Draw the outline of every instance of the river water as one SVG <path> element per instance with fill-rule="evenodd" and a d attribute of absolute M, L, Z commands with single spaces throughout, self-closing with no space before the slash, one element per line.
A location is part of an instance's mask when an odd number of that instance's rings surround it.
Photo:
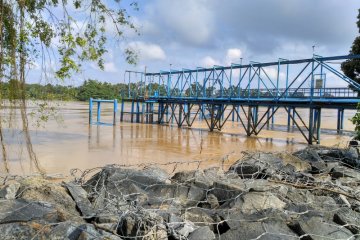
<path fill-rule="evenodd" d="M 88 103 L 80 102 L 60 102 L 58 106 L 58 114 L 63 121 L 56 121 L 51 117 L 43 127 L 37 127 L 30 124 L 33 145 L 42 168 L 49 174 L 62 174 L 67 177 L 71 169 L 77 168 L 82 170 L 99 167 L 110 164 L 142 166 L 153 163 L 159 165 L 170 171 L 188 169 L 198 167 L 206 167 L 224 165 L 228 165 L 240 158 L 244 151 L 293 151 L 306 147 L 306 143 L 299 131 L 286 132 L 286 126 L 287 116 L 284 111 L 277 113 L 274 129 L 265 129 L 256 137 L 247 137 L 239 122 L 227 122 L 221 132 L 208 132 L 205 122 L 196 120 L 192 129 L 182 128 L 180 129 L 176 126 L 165 126 L 124 122 L 120 123 L 118 115 L 116 126 L 93 125 L 89 127 L 88 120 Z M 346 146 L 354 127 L 348 119 L 354 115 L 355 111 L 345 111 L 345 133 L 341 135 L 335 135 L 337 110 L 322 110 L 322 130 L 321 144 L 328 146 Z M 27 157 L 25 144 L 18 140 L 15 132 L 4 133 L 8 139 L 9 166 L 12 174 L 29 174 L 34 170 Z M 103 110 L 103 121 L 111 122 L 111 106 L 107 105 Z M 308 111 L 299 109 L 300 115 L 307 119 Z M 0 173 L 4 173 L 4 169 L 0 167 Z"/>

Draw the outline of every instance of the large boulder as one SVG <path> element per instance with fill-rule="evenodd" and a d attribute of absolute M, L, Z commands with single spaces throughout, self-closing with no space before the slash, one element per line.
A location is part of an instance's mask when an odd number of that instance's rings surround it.
<path fill-rule="evenodd" d="M 36 177 L 32 178 L 26 178 L 20 181 L 21 186 L 18 192 L 18 197 L 24 200 L 33 201 L 40 201 L 49 203 L 57 210 L 62 221 L 70 220 L 77 222 L 84 222 L 76 208 L 76 203 L 75 203 L 65 187 L 61 186 L 61 184 L 55 183 L 44 179 L 40 177 Z"/>
<path fill-rule="evenodd" d="M 215 240 L 215 235 L 213 231 L 212 232 L 208 226 L 204 226 L 197 229 L 189 235 L 188 240 Z"/>
<path fill-rule="evenodd" d="M 190 208 L 186 210 L 183 216 L 184 220 L 192 222 L 197 226 L 206 226 L 210 227 L 211 230 L 214 231 L 214 225 L 216 224 L 210 212 L 206 211 L 205 209 L 199 208 Z"/>
<path fill-rule="evenodd" d="M 318 240 L 333 239 L 354 239 L 354 236 L 348 229 L 333 222 L 327 221 L 320 216 L 312 216 L 309 214 L 302 214 L 298 220 L 290 224 L 291 229 L 295 232 L 300 236 L 307 237 L 310 239 Z"/>
<path fill-rule="evenodd" d="M 294 232 L 290 230 L 286 223 L 280 220 L 275 219 L 261 220 L 251 220 L 247 221 L 247 220 L 243 218 L 238 219 L 233 219 L 230 221 L 237 221 L 236 224 L 232 224 L 230 227 L 230 230 L 222 234 L 220 239 L 224 240 L 241 239 L 254 239 L 269 240 L 296 239 L 300 239 Z"/>
<path fill-rule="evenodd" d="M 236 173 L 242 178 L 261 179 L 265 179 L 271 177 L 277 179 L 281 179 L 294 174 L 294 173 L 305 172 L 309 171 L 311 167 L 309 163 L 303 161 L 295 156 L 283 153 L 268 153 L 259 152 L 255 153 L 248 153 L 244 158 L 239 160 L 232 165 L 229 169 L 229 173 Z"/>
<path fill-rule="evenodd" d="M 33 202 L 20 199 L 15 200 L 0 200 L 0 224 L 8 223 L 23 222 L 27 222 L 35 220 L 40 220 L 45 221 L 51 223 L 57 222 L 61 220 L 58 212 L 51 204 L 44 202 Z"/>
<path fill-rule="evenodd" d="M 76 203 L 76 204 L 78 208 L 81 212 L 83 217 L 86 218 L 91 218 L 95 216 L 95 211 L 92 206 L 88 198 L 87 193 L 81 186 L 72 182 L 70 182 L 64 184 L 68 190 L 70 194 Z"/>

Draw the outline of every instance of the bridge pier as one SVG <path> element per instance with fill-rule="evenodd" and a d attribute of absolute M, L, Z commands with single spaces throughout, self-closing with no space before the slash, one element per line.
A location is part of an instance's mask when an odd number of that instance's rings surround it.
<path fill-rule="evenodd" d="M 135 102 L 134 99 L 131 103 L 131 123 L 133 123 L 134 119 L 134 110 Z"/>
<path fill-rule="evenodd" d="M 340 134 L 341 134 L 344 127 L 344 110 L 345 109 L 341 108 L 339 110 L 338 108 L 337 121 L 337 133 Z"/>
<path fill-rule="evenodd" d="M 124 103 L 125 105 L 124 99 L 122 99 L 121 104 L 120 120 L 120 122 L 123 122 L 124 108 Z"/>

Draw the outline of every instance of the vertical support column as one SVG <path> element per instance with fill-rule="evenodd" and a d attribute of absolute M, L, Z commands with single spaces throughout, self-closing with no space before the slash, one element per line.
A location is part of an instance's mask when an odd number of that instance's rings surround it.
<path fill-rule="evenodd" d="M 132 103 L 131 108 L 131 123 L 133 123 L 133 122 L 134 118 L 133 120 L 134 116 L 134 105 L 135 103 L 133 99 L 132 101 L 131 105 Z"/>
<path fill-rule="evenodd" d="M 259 106 L 255 106 L 254 108 L 253 106 L 253 118 L 254 126 L 257 125 L 258 119 L 258 110 Z"/>
<path fill-rule="evenodd" d="M 225 107 L 227 106 L 223 105 L 219 105 L 221 106 L 219 109 L 219 110 L 222 114 L 221 115 L 221 120 L 224 120 L 225 116 Z"/>
<path fill-rule="evenodd" d="M 338 109 L 337 124 L 337 133 L 340 134 L 342 133 L 344 122 L 344 109 Z"/>
<path fill-rule="evenodd" d="M 240 116 L 240 106 L 237 106 L 237 111 L 239 114 Z M 238 115 L 237 117 L 237 122 L 241 121 L 240 120 L 240 117 Z"/>
<path fill-rule="evenodd" d="M 178 125 L 179 129 L 181 127 L 182 117 L 183 104 L 181 103 L 179 103 L 179 112 Z"/>
<path fill-rule="evenodd" d="M 270 108 L 271 110 L 270 106 L 268 109 L 267 116 L 267 122 L 266 126 L 267 124 L 267 129 L 271 128 L 270 127 L 270 116 L 271 112 Z"/>
<path fill-rule="evenodd" d="M 166 113 L 166 123 L 169 123 L 169 104 L 166 104 L 165 115 Z"/>
<path fill-rule="evenodd" d="M 294 128 L 295 124 L 295 118 L 296 116 L 295 111 L 295 107 L 293 107 L 292 115 L 293 117 L 292 125 Z"/>
<path fill-rule="evenodd" d="M 251 134 L 250 135 L 251 131 L 251 127 L 252 111 L 252 106 L 248 106 L 248 110 L 247 123 L 247 127 L 246 132 L 247 130 L 247 136 L 250 136 Z"/>
<path fill-rule="evenodd" d="M 159 103 L 158 106 L 158 124 L 161 124 L 161 118 L 163 114 L 163 103 Z"/>
<path fill-rule="evenodd" d="M 213 104 L 211 105 L 210 116 L 211 117 L 210 121 L 211 125 L 210 123 L 210 129 L 211 133 L 213 131 L 215 126 L 214 127 L 215 119 L 215 105 Z"/>
<path fill-rule="evenodd" d="M 202 120 L 206 118 L 205 117 L 206 108 L 204 108 L 204 104 L 201 104 L 202 111 L 203 113 L 199 115 L 201 115 L 200 119 Z"/>
<path fill-rule="evenodd" d="M 232 118 L 232 122 L 236 121 L 235 120 L 235 105 L 233 105 Z"/>
<path fill-rule="evenodd" d="M 94 99 L 90 98 L 89 103 L 89 123 L 91 126 L 92 122 L 92 114 L 93 104 L 93 100 Z"/>
<path fill-rule="evenodd" d="M 190 122 L 191 114 L 191 107 L 190 103 L 187 103 L 187 123 Z"/>
<path fill-rule="evenodd" d="M 321 108 L 318 108 L 317 111 L 317 118 L 316 120 L 317 124 L 316 128 L 317 132 L 316 134 L 317 138 L 316 136 L 317 140 L 317 144 L 320 144 L 321 127 Z"/>
<path fill-rule="evenodd" d="M 290 131 L 291 120 L 291 116 L 293 111 L 293 108 L 291 107 L 289 107 L 289 111 L 287 115 L 288 115 L 287 118 L 287 130 Z"/>
<path fill-rule="evenodd" d="M 97 122 L 99 123 L 101 119 L 101 103 L 99 100 L 97 103 Z"/>
<path fill-rule="evenodd" d="M 143 101 L 142 103 L 141 106 L 142 104 L 141 109 L 142 107 L 141 112 L 142 112 L 141 115 L 141 123 L 144 123 L 145 111 L 145 104 Z"/>
<path fill-rule="evenodd" d="M 120 122 L 123 122 L 124 106 L 124 101 L 122 98 L 121 103 L 121 107 L 120 118 Z"/>
<path fill-rule="evenodd" d="M 317 108 L 314 108 L 314 114 L 313 127 L 314 135 L 317 131 L 317 125 L 318 113 Z"/>
<path fill-rule="evenodd" d="M 150 103 L 150 112 L 151 110 L 150 117 L 150 123 L 153 124 L 154 120 L 153 122 L 154 116 L 154 103 Z"/>
<path fill-rule="evenodd" d="M 137 100 L 136 105 L 136 123 L 139 123 L 140 121 L 140 104 Z"/>
<path fill-rule="evenodd" d="M 312 144 L 313 143 L 313 139 L 314 125 L 314 108 L 312 107 L 310 107 L 309 112 L 310 110 L 309 117 L 309 131 L 308 140 L 308 144 Z"/>
<path fill-rule="evenodd" d="M 289 97 L 288 96 L 289 91 L 288 87 L 289 83 L 289 64 L 287 64 L 286 77 L 286 86 L 285 90 L 286 88 L 285 98 Z"/>
<path fill-rule="evenodd" d="M 272 107 L 272 115 L 273 113 L 271 120 L 272 129 L 274 127 L 275 117 L 275 113 L 274 115 L 275 109 L 275 107 Z"/>
<path fill-rule="evenodd" d="M 314 75 L 314 60 L 312 63 L 311 81 L 310 92 L 310 102 L 314 101 L 313 100 L 314 94 L 314 80 L 315 82 Z"/>
<path fill-rule="evenodd" d="M 116 117 L 118 105 L 117 100 L 116 98 L 114 101 L 114 106 L 113 121 L 113 125 L 116 125 Z"/>
<path fill-rule="evenodd" d="M 146 123 L 149 123 L 149 103 L 146 103 L 145 117 Z"/>

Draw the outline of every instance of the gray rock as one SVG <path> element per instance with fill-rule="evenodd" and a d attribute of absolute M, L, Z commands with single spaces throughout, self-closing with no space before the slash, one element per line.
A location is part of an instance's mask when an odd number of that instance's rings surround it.
<path fill-rule="evenodd" d="M 77 226 L 75 230 L 69 235 L 69 239 L 73 239 L 90 240 L 106 239 L 113 240 L 121 240 L 121 238 L 117 236 L 106 231 L 100 229 L 96 229 L 93 224 L 84 224 Z"/>
<path fill-rule="evenodd" d="M 243 221 L 239 221 L 236 228 L 232 228 L 220 236 L 222 240 L 243 239 L 254 239 L 271 240 L 296 239 L 300 238 L 292 232 L 287 226 L 285 222 L 280 221 L 276 220 L 262 222 L 260 221 L 247 221 L 241 220 Z"/>
<path fill-rule="evenodd" d="M 67 222 L 62 222 L 60 223 L 51 230 L 47 237 L 49 239 L 55 240 L 66 239 L 78 239 L 81 233 L 81 231 L 78 231 L 78 228 L 79 224 L 71 222 L 72 221 L 65 221 Z"/>
<path fill-rule="evenodd" d="M 120 220 L 119 224 L 118 231 L 122 236 L 132 238 L 138 236 L 142 236 L 146 235 L 150 239 L 157 239 L 157 236 L 161 236 L 161 239 L 163 239 L 165 226 L 164 223 L 163 218 L 155 213 L 146 211 L 142 211 L 134 211 L 124 214 Z"/>
<path fill-rule="evenodd" d="M 243 213 L 251 214 L 260 211 L 268 209 L 273 209 L 282 210 L 286 207 L 286 203 L 282 201 L 273 194 L 268 192 L 250 192 L 241 196 L 242 202 L 241 206 L 240 208 Z"/>
<path fill-rule="evenodd" d="M 188 199 L 189 187 L 183 185 L 171 184 L 160 184 L 156 185 L 152 185 L 147 188 L 146 191 L 148 193 L 149 199 L 149 204 L 153 205 L 159 203 L 163 204 L 167 202 L 171 203 L 172 201 L 176 201 L 184 205 L 188 204 Z"/>
<path fill-rule="evenodd" d="M 196 186 L 205 190 L 212 187 L 213 183 L 213 181 L 219 178 L 219 176 L 213 173 L 215 172 L 211 171 L 208 171 L 206 175 L 203 170 L 195 170 L 193 171 L 184 171 L 176 173 L 175 174 L 171 179 L 173 182 L 180 183 L 194 184 Z"/>
<path fill-rule="evenodd" d="M 206 209 L 196 208 L 190 208 L 185 211 L 184 216 L 183 218 L 187 221 L 191 221 L 192 222 L 197 226 L 208 226 L 212 229 L 210 230 L 214 230 L 214 226 L 215 222 L 213 218 L 211 217 L 209 213 L 204 210 Z"/>
<path fill-rule="evenodd" d="M 23 222 L 28 222 L 34 220 L 41 220 L 46 221 L 52 223 L 57 222 L 59 218 L 58 213 L 53 206 L 47 203 L 43 202 L 30 202 L 23 200 L 16 199 L 18 200 L 0 200 L 0 224 L 8 223 Z"/>
<path fill-rule="evenodd" d="M 7 224 L 0 224 L 1 239 L 4 240 L 26 240 L 31 239 L 36 236 L 37 232 L 38 234 L 38 229 L 34 229 L 30 224 L 24 223 L 9 223 Z M 40 238 L 36 238 L 34 239 L 38 239 Z M 39 226 L 42 227 L 42 225 Z"/>
<path fill-rule="evenodd" d="M 358 212 L 353 211 L 349 208 L 342 208 L 338 210 L 337 210 L 335 214 L 334 215 L 333 221 L 338 224 L 348 229 L 354 234 L 359 234 L 360 232 L 360 213 Z"/>
<path fill-rule="evenodd" d="M 89 192 L 98 192 L 105 187 L 108 193 L 113 195 L 120 196 L 128 195 L 132 193 L 129 189 L 130 184 L 133 184 L 140 188 L 144 190 L 150 186 L 156 185 L 160 185 L 168 183 L 167 174 L 159 169 L 149 168 L 142 170 L 129 169 L 125 168 L 120 168 L 111 166 L 107 166 L 101 171 L 97 174 L 92 177 L 85 185 L 85 189 Z"/>
<path fill-rule="evenodd" d="M 53 182 L 40 177 L 32 177 L 28 178 L 25 178 L 20 181 L 21 186 L 18 192 L 18 199 L 23 199 L 32 202 L 45 202 L 49 203 L 58 211 L 61 221 L 65 221 L 70 220 L 76 222 L 84 222 L 83 218 L 81 217 L 79 212 L 76 208 L 76 204 L 72 198 L 69 194 L 67 189 L 63 186 L 58 183 Z"/>
<path fill-rule="evenodd" d="M 215 181 L 213 185 L 213 190 L 212 188 L 211 193 L 215 195 L 219 202 L 224 202 L 236 198 L 242 194 L 247 190 L 243 179 L 230 179 L 226 180 L 223 180 Z"/>
<path fill-rule="evenodd" d="M 4 186 L 0 191 L 0 200 L 1 198 L 6 199 L 15 199 L 17 195 L 17 193 L 20 187 L 20 183 L 16 182 L 12 182 Z"/>
<path fill-rule="evenodd" d="M 205 226 L 203 227 L 201 227 L 192 232 L 188 237 L 189 240 L 215 240 L 215 236 L 214 232 L 211 231 L 209 227 Z"/>
<path fill-rule="evenodd" d="M 332 177 L 333 178 L 352 178 L 356 181 L 360 181 L 360 172 L 350 168 L 343 166 L 342 166 L 339 165 L 332 168 L 330 174 Z"/>
<path fill-rule="evenodd" d="M 343 155 L 344 153 L 345 158 L 356 160 L 359 158 L 359 154 L 356 148 L 352 147 L 348 147 L 350 148 L 343 150 Z"/>
<path fill-rule="evenodd" d="M 306 236 L 310 237 L 315 240 L 336 239 L 353 239 L 353 234 L 346 228 L 336 224 L 333 222 L 325 221 L 322 217 L 318 216 L 309 216 L 305 214 L 302 215 L 298 222 L 291 224 L 292 230 L 296 232 L 300 236 Z"/>
<path fill-rule="evenodd" d="M 170 214 L 169 219 L 169 224 L 167 224 L 173 228 L 177 228 L 185 221 L 182 218 L 174 214 Z"/>
<path fill-rule="evenodd" d="M 294 153 L 293 155 L 309 163 L 312 167 L 312 172 L 315 173 L 323 173 L 328 171 L 329 170 L 324 160 L 320 157 L 319 152 L 321 149 L 313 147 L 309 147 Z"/>
<path fill-rule="evenodd" d="M 70 182 L 71 183 L 66 183 L 65 185 L 70 193 L 72 197 L 75 201 L 77 206 L 81 212 L 83 217 L 86 218 L 90 218 L 95 216 L 95 210 L 93 209 L 91 204 L 88 198 L 87 197 L 87 193 L 81 186 Z"/>
<path fill-rule="evenodd" d="M 196 206 L 200 201 L 204 200 L 206 195 L 206 191 L 203 189 L 198 187 L 194 184 L 192 184 L 189 189 L 187 196 L 188 203 L 185 205 L 190 206 Z"/>
<path fill-rule="evenodd" d="M 176 230 L 175 238 L 176 236 L 177 238 L 179 234 L 180 235 L 183 237 L 187 237 L 191 233 L 197 228 L 193 223 L 189 221 L 185 221 L 183 225 L 182 223 L 181 227 L 178 227 Z M 181 240 L 181 237 L 180 238 Z"/>
<path fill-rule="evenodd" d="M 273 174 L 284 167 L 283 161 L 278 157 L 273 154 L 269 153 L 253 153 L 248 155 L 244 158 L 236 162 L 229 168 L 229 172 L 235 172 L 242 178 L 253 178 L 251 179 L 259 178 L 263 178 L 269 175 Z"/>

